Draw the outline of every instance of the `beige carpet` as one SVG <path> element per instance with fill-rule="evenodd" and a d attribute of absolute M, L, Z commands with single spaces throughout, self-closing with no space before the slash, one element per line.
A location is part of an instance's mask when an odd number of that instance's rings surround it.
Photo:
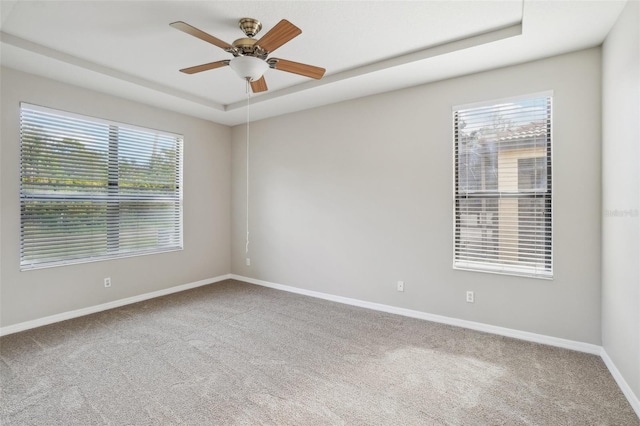
<path fill-rule="evenodd" d="M 90 425 L 94 424 L 133 425 L 161 424 L 218 425 L 234 424 L 261 425 L 640 425 L 639 421 L 599 357 L 300 296 L 233 281 L 228 281 L 0 338 L 1 425 Z"/>

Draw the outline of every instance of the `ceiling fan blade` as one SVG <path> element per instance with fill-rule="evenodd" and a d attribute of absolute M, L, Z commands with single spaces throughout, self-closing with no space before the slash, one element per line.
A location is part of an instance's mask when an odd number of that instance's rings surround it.
<path fill-rule="evenodd" d="M 263 92 L 268 90 L 265 78 L 262 76 L 261 78 L 255 81 L 251 81 L 250 86 L 251 84 L 252 91 L 255 93 Z"/>
<path fill-rule="evenodd" d="M 283 19 L 260 39 L 255 43 L 267 52 L 272 52 L 292 39 L 299 35 L 302 31 L 297 27 L 288 21 Z"/>
<path fill-rule="evenodd" d="M 270 58 L 268 61 L 271 66 L 275 69 L 292 73 L 316 79 L 320 79 L 324 74 L 326 70 L 322 68 L 314 66 L 276 58 Z"/>
<path fill-rule="evenodd" d="M 182 69 L 179 71 L 188 74 L 192 74 L 214 69 L 219 68 L 223 66 L 229 65 L 230 60 L 223 60 L 200 65 Z"/>
<path fill-rule="evenodd" d="M 186 23 L 181 21 L 177 21 L 170 24 L 170 26 L 212 44 L 225 50 L 232 49 L 233 51 L 234 47 L 233 46 L 209 34 L 190 25 Z"/>

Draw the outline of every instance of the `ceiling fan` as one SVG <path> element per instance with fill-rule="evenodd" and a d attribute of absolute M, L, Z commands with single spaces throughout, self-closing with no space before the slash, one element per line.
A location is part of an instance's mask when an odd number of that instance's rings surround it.
<path fill-rule="evenodd" d="M 261 92 L 268 90 L 264 76 L 265 71 L 269 68 L 292 73 L 316 79 L 321 79 L 325 72 L 323 68 L 282 59 L 268 57 L 272 52 L 300 34 L 301 30 L 287 20 L 283 19 L 259 40 L 252 38 L 261 30 L 262 25 L 258 20 L 251 18 L 241 18 L 238 24 L 247 37 L 235 40 L 232 45 L 223 41 L 182 21 L 171 23 L 170 26 L 214 45 L 233 55 L 232 59 L 222 60 L 182 69 L 180 71 L 187 74 L 193 74 L 229 65 L 242 78 L 249 82 L 254 93 Z"/>

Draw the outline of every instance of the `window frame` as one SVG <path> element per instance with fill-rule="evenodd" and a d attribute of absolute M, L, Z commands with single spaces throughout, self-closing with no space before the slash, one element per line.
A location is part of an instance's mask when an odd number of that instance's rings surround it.
<path fill-rule="evenodd" d="M 19 108 L 20 125 L 19 148 L 19 182 L 20 228 L 20 271 L 25 271 L 102 261 L 180 251 L 184 250 L 184 136 L 176 133 L 90 116 L 20 101 Z M 74 257 L 50 261 L 38 261 L 25 262 L 23 258 L 23 249 L 25 241 L 23 210 L 25 203 L 29 201 L 45 201 L 56 202 L 76 199 L 65 194 L 55 195 L 39 195 L 29 194 L 23 188 L 23 109 L 50 114 L 70 119 L 84 120 L 94 125 L 108 126 L 108 139 L 106 172 L 107 176 L 107 191 L 97 195 L 88 192 L 78 196 L 77 200 L 88 202 L 104 202 L 106 211 L 114 205 L 128 202 L 141 203 L 152 203 L 168 199 L 177 205 L 172 222 L 177 225 L 177 240 L 171 247 L 156 246 L 126 251 L 114 250 L 114 243 L 113 224 L 114 216 L 105 212 L 104 218 L 107 228 L 105 248 L 98 254 L 91 253 L 83 257 Z M 112 190 L 120 185 L 121 179 L 113 177 L 115 160 L 115 173 L 118 174 L 119 144 L 126 150 L 127 146 L 118 135 L 121 130 L 132 132 L 144 132 L 151 135 L 173 139 L 177 154 L 174 162 L 176 197 L 167 197 L 163 195 L 148 196 L 144 198 L 139 195 L 124 195 Z M 125 218 L 118 213 L 116 219 L 118 231 L 115 235 L 119 245 L 121 239 L 120 226 Z"/>
<path fill-rule="evenodd" d="M 553 157 L 554 135 L 553 128 L 554 124 L 553 111 L 554 94 L 552 90 L 539 92 L 452 106 L 451 110 L 452 124 L 452 160 L 453 165 L 452 182 L 453 195 L 452 204 L 452 228 L 453 232 L 452 263 L 454 270 L 495 274 L 547 280 L 554 280 L 554 263 L 553 259 L 554 237 L 554 226 L 553 201 L 554 187 L 553 170 L 554 162 Z M 503 263 L 474 262 L 467 260 L 459 260 L 457 254 L 459 232 L 458 225 L 460 221 L 458 205 L 460 199 L 457 186 L 458 170 L 458 150 L 456 113 L 463 110 L 486 107 L 510 102 L 514 102 L 544 97 L 548 98 L 548 112 L 546 154 L 549 164 L 547 168 L 547 190 L 540 193 L 533 192 L 527 195 L 519 195 L 523 193 L 518 190 L 518 195 L 513 197 L 519 199 L 545 199 L 545 216 L 548 216 L 549 232 L 544 238 L 549 247 L 545 262 L 549 266 L 540 272 L 532 271 L 516 266 Z M 499 191 L 495 191 L 496 195 L 490 196 L 466 197 L 466 199 L 482 199 L 499 200 L 504 197 L 500 196 Z M 548 193 L 548 199 L 544 195 Z"/>

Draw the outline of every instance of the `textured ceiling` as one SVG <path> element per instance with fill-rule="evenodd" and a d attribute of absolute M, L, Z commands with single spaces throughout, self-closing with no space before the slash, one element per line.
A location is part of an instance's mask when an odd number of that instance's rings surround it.
<path fill-rule="evenodd" d="M 241 123 L 246 117 L 246 84 L 228 67 L 191 75 L 180 73 L 178 69 L 232 57 L 222 50 L 170 27 L 169 23 L 182 20 L 227 42 L 244 36 L 236 24 L 240 17 L 255 17 L 263 23 L 262 36 L 281 19 L 287 19 L 302 29 L 302 34 L 277 50 L 275 56 L 327 68 L 326 76 L 319 81 L 275 70 L 266 71 L 269 92 L 252 96 L 252 118 L 257 119 L 330 103 L 549 56 L 601 44 L 624 5 L 624 1 L 393 1 L 228 1 L 3 1 L 1 6 L 2 65 L 231 125 Z"/>

